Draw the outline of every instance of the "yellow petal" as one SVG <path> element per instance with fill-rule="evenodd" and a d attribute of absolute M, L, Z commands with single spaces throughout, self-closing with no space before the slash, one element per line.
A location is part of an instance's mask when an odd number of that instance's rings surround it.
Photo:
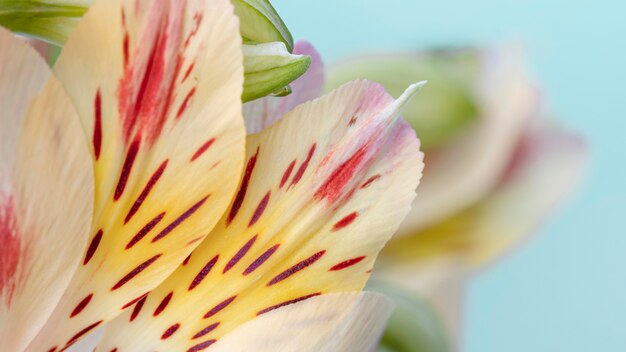
<path fill-rule="evenodd" d="M 246 321 L 277 308 L 323 294 L 359 290 L 364 286 L 378 252 L 396 229 L 409 209 L 422 167 L 422 155 L 413 130 L 398 117 L 399 111 L 418 87 L 414 86 L 395 102 L 379 85 L 363 81 L 348 84 L 328 95 L 297 107 L 272 126 L 258 134 L 249 136 L 247 142 L 247 162 L 239 189 L 229 209 L 211 234 L 192 254 L 189 260 L 143 301 L 135 306 L 134 313 L 124 314 L 107 330 L 101 350 L 194 350 L 194 346 L 219 338 Z"/>
<path fill-rule="evenodd" d="M 34 50 L 4 29 L 0 29 L 0 99 L 3 111 L 0 122 L 0 338 L 3 342 L 2 349 L 8 351 L 22 351 L 38 332 L 63 294 L 77 266 L 88 237 L 93 201 L 93 177 L 91 159 L 78 117 L 59 82 L 53 78 L 46 64 Z"/>
<path fill-rule="evenodd" d="M 394 307 L 393 303 L 383 295 L 366 292 L 352 292 L 324 295 L 283 307 L 258 317 L 236 329 L 212 346 L 211 350 L 217 352 L 246 352 L 250 351 L 261 352 L 307 352 L 330 351 L 353 352 L 374 351 L 389 317 Z"/>
<path fill-rule="evenodd" d="M 96 187 L 94 217 L 90 239 L 79 268 L 61 302 L 30 350 L 39 351 L 68 345 L 131 306 L 132 302 L 154 288 L 177 267 L 211 230 L 227 206 L 235 189 L 244 154 L 244 131 L 240 100 L 243 78 L 241 42 L 232 5 L 226 0 L 207 1 L 197 0 L 103 0 L 95 3 L 70 37 L 55 67 L 55 72 L 63 83 L 76 106 L 89 140 L 95 164 Z"/>

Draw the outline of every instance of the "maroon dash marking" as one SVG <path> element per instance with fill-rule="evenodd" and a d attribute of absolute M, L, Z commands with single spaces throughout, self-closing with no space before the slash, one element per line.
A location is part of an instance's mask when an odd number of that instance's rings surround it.
<path fill-rule="evenodd" d="M 360 188 L 362 189 L 366 188 L 375 181 L 379 179 L 380 179 L 381 176 L 378 174 L 371 177 L 366 181 L 362 184 Z"/>
<path fill-rule="evenodd" d="M 189 352 L 196 352 L 201 351 L 209 347 L 217 341 L 216 339 L 212 339 L 193 346 L 186 351 Z"/>
<path fill-rule="evenodd" d="M 193 70 L 194 66 L 195 66 L 195 62 L 191 64 L 186 71 L 182 80 L 181 83 L 186 81 L 190 75 Z"/>
<path fill-rule="evenodd" d="M 129 49 L 130 45 L 130 41 L 128 32 L 127 31 L 124 35 L 123 42 L 123 51 L 124 67 L 127 67 L 129 62 L 129 54 L 130 50 Z"/>
<path fill-rule="evenodd" d="M 333 171 L 326 181 L 320 187 L 315 194 L 316 199 L 325 199 L 332 203 L 340 198 L 345 187 L 354 176 L 360 166 L 362 165 L 366 158 L 367 154 L 367 145 L 362 147 Z"/>
<path fill-rule="evenodd" d="M 190 101 L 195 94 L 196 90 L 196 87 L 193 87 L 189 92 L 181 104 L 177 113 L 176 118 L 180 118 L 187 108 Z"/>
<path fill-rule="evenodd" d="M 192 290 L 199 285 L 210 272 L 215 265 L 219 258 L 219 255 L 217 255 L 209 261 L 205 265 L 192 281 L 188 289 L 190 291 Z"/>
<path fill-rule="evenodd" d="M 70 318 L 72 318 L 77 315 L 84 310 L 84 308 L 88 305 L 91 300 L 93 296 L 93 293 L 87 296 L 82 300 L 78 304 L 74 309 L 70 315 Z"/>
<path fill-rule="evenodd" d="M 131 248 L 148 234 L 158 223 L 162 220 L 166 213 L 162 212 L 146 224 L 128 243 L 125 248 L 127 250 Z"/>
<path fill-rule="evenodd" d="M 111 291 L 117 290 L 144 270 L 156 261 L 162 254 L 157 254 L 139 265 L 126 275 L 117 282 L 111 289 Z"/>
<path fill-rule="evenodd" d="M 192 339 L 196 339 L 206 335 L 213 331 L 215 329 L 220 325 L 220 322 L 216 322 L 206 327 L 195 334 L 192 338 Z"/>
<path fill-rule="evenodd" d="M 225 308 L 229 305 L 235 300 L 237 296 L 235 295 L 225 300 L 218 304 L 206 313 L 203 318 L 206 319 L 216 314 Z"/>
<path fill-rule="evenodd" d="M 190 260 L 191 258 L 192 253 L 190 253 L 185 259 L 182 263 L 182 266 L 186 266 Z"/>
<path fill-rule="evenodd" d="M 248 187 L 256 162 L 259 152 L 259 148 L 257 148 L 256 153 L 250 157 L 247 163 L 245 171 L 243 176 L 242 181 L 232 206 L 226 220 L 226 225 L 229 225 L 235 217 L 239 211 L 242 205 L 245 198 Z"/>
<path fill-rule="evenodd" d="M 139 196 L 136 200 L 127 214 L 125 218 L 124 223 L 125 225 L 134 216 L 150 193 L 153 188 L 158 181 L 160 179 L 168 164 L 168 159 L 166 159 L 153 174 Z"/>
<path fill-rule="evenodd" d="M 85 265 L 91 260 L 97 249 L 99 245 L 103 235 L 103 231 L 101 228 L 96 234 L 90 243 L 83 262 L 83 265 Z"/>
<path fill-rule="evenodd" d="M 202 199 L 196 203 L 187 210 L 171 223 L 157 235 L 152 239 L 153 243 L 158 241 L 167 235 L 188 218 L 194 214 L 205 202 L 209 196 L 207 196 Z"/>
<path fill-rule="evenodd" d="M 83 336 L 98 326 L 104 321 L 100 320 L 88 326 L 80 331 L 71 338 L 68 341 L 65 346 L 65 348 L 69 347 L 77 341 Z"/>
<path fill-rule="evenodd" d="M 353 212 L 344 217 L 333 225 L 332 231 L 336 231 L 341 229 L 349 225 L 357 218 L 358 214 L 357 212 Z"/>
<path fill-rule="evenodd" d="M 282 307 L 291 304 L 303 301 L 310 298 L 321 295 L 321 292 L 316 292 L 318 293 L 315 293 L 304 296 L 290 300 L 283 302 L 279 304 L 268 307 L 257 312 L 257 316 Z"/>
<path fill-rule="evenodd" d="M 300 262 L 288 269 L 279 274 L 266 284 L 266 286 L 271 286 L 287 278 L 301 270 L 302 270 L 311 265 L 321 258 L 325 253 L 325 249 L 314 254 L 308 258 Z"/>
<path fill-rule="evenodd" d="M 54 352 L 58 349 L 57 348 L 56 346 L 48 350 L 48 352 Z"/>
<path fill-rule="evenodd" d="M 158 316 L 168 305 L 172 298 L 173 294 L 173 292 L 169 292 L 162 300 L 157 307 L 153 313 L 153 316 Z"/>
<path fill-rule="evenodd" d="M 203 14 L 198 12 L 199 13 L 195 13 L 193 18 L 194 22 L 194 26 L 188 35 L 184 43 L 184 48 L 187 48 L 190 43 L 191 39 L 197 34 L 198 30 L 203 18 Z"/>
<path fill-rule="evenodd" d="M 125 188 L 134 163 L 140 146 L 140 136 L 134 139 L 128 150 L 116 188 L 114 195 L 114 200 L 116 201 L 120 198 L 123 193 Z"/>
<path fill-rule="evenodd" d="M 113 348 L 110 352 L 116 352 L 119 350 L 117 348 Z"/>
<path fill-rule="evenodd" d="M 131 322 L 138 316 L 142 309 L 147 297 L 147 294 L 140 298 L 140 299 L 134 307 L 129 320 Z"/>
<path fill-rule="evenodd" d="M 230 260 L 226 265 L 223 270 L 223 274 L 227 272 L 239 262 L 247 253 L 253 245 L 257 239 L 258 235 L 255 235 L 244 244 L 239 250 Z"/>
<path fill-rule="evenodd" d="M 289 165 L 285 171 L 284 172 L 280 183 L 279 188 L 281 188 L 285 185 L 289 178 L 295 166 L 296 160 L 294 159 Z"/>
<path fill-rule="evenodd" d="M 211 138 L 202 145 L 194 154 L 190 160 L 190 162 L 193 162 L 194 161 L 210 148 L 215 141 L 215 138 Z"/>
<path fill-rule="evenodd" d="M 349 121 L 348 126 L 350 126 L 354 125 L 357 121 L 357 115 L 353 115 Z"/>
<path fill-rule="evenodd" d="M 179 329 L 180 325 L 181 324 L 177 323 L 171 326 L 162 334 L 161 339 L 164 340 L 170 337 Z"/>
<path fill-rule="evenodd" d="M 279 248 L 280 244 L 277 244 L 267 250 L 262 254 L 252 263 L 247 267 L 243 273 L 243 275 L 247 275 L 253 272 L 254 271 L 261 265 L 271 257 L 278 248 Z"/>
<path fill-rule="evenodd" d="M 94 149 L 95 159 L 98 160 L 100 156 L 101 151 L 102 137 L 102 109 L 101 94 L 99 88 L 95 95 L 94 106 L 94 132 L 92 140 L 93 145 Z"/>
<path fill-rule="evenodd" d="M 261 201 L 260 201 L 251 218 L 249 222 L 248 227 L 250 227 L 254 225 L 260 218 L 264 212 L 269 202 L 271 194 L 271 191 L 268 191 Z"/>
<path fill-rule="evenodd" d="M 294 176 L 294 178 L 291 183 L 291 187 L 295 185 L 300 181 L 304 174 L 316 149 L 316 143 L 314 143 L 310 149 L 306 158 Z"/>
<path fill-rule="evenodd" d="M 362 256 L 350 259 L 349 259 L 335 265 L 328 270 L 330 271 L 339 271 L 356 264 L 362 261 L 365 257 L 366 256 Z"/>
<path fill-rule="evenodd" d="M 131 306 L 139 301 L 143 299 L 147 296 L 147 293 L 144 294 L 132 300 L 124 305 L 121 309 L 123 310 Z"/>

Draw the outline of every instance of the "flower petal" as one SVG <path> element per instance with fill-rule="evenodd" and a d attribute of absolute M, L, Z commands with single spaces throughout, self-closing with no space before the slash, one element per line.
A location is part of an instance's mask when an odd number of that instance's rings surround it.
<path fill-rule="evenodd" d="M 394 307 L 393 303 L 382 295 L 366 292 L 345 293 L 324 295 L 284 307 L 258 317 L 238 328 L 218 342 L 212 347 L 215 352 L 272 352 L 276 351 L 287 352 L 295 351 L 302 352 L 332 351 L 353 352 L 374 351 L 378 343 L 386 322 Z"/>
<path fill-rule="evenodd" d="M 175 0 L 101 0 L 92 6 L 69 39 L 55 67 L 55 72 L 63 83 L 76 106 L 89 140 L 95 165 L 96 188 L 94 216 L 89 244 L 81 259 L 81 265 L 57 309 L 30 349 L 36 351 L 69 345 L 91 330 L 116 316 L 169 275 L 212 229 L 230 201 L 243 160 L 244 130 L 240 101 L 243 73 L 238 22 L 229 1 Z"/>
<path fill-rule="evenodd" d="M 146 298 L 136 312 L 123 315 L 106 331 L 101 350 L 184 350 L 204 341 L 219 338 L 246 321 L 280 307 L 322 294 L 358 290 L 364 286 L 378 252 L 396 229 L 409 209 L 422 166 L 419 144 L 412 129 L 398 117 L 399 111 L 416 90 L 415 85 L 395 102 L 380 86 L 364 80 L 347 85 L 328 95 L 294 109 L 276 124 L 258 134 L 249 136 L 247 143 L 247 162 L 238 193 L 220 223 L 184 265 Z M 176 333 L 164 339 L 162 334 L 175 325 Z M 165 301 L 168 308 L 161 309 Z"/>
<path fill-rule="evenodd" d="M 526 76 L 522 68 L 521 56 L 518 51 L 505 48 L 486 53 L 482 63 L 484 69 L 478 82 L 477 92 L 482 114 L 476 125 L 456 141 L 438 150 L 426 153 L 426 168 L 420 190 L 411 211 L 399 232 L 399 236 L 410 235 L 426 227 L 434 224 L 478 201 L 495 187 L 515 148 L 517 142 L 527 127 L 529 119 L 537 113 L 539 108 L 539 96 L 534 85 Z"/>
<path fill-rule="evenodd" d="M 322 93 L 324 85 L 324 66 L 319 54 L 310 43 L 304 41 L 300 41 L 295 44 L 294 54 L 310 56 L 312 61 L 307 71 L 300 77 L 291 83 L 291 87 L 292 93 L 284 97 L 274 97 L 270 96 L 244 104 L 243 111 L 248 134 L 257 133 L 271 125 L 286 113 L 301 104 L 319 97 Z"/>
<path fill-rule="evenodd" d="M 77 266 L 87 240 L 93 205 L 93 177 L 91 160 L 80 123 L 70 101 L 57 80 L 53 78 L 47 65 L 33 49 L 4 29 L 0 29 L 0 99 L 4 111 L 0 119 L 0 337 L 3 342 L 3 350 L 22 351 L 38 332 L 63 294 Z"/>

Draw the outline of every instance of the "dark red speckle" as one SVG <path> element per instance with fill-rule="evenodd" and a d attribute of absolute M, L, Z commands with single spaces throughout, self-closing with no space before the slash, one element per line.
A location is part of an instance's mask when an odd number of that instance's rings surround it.
<path fill-rule="evenodd" d="M 360 188 L 362 189 L 366 188 L 381 177 L 378 173 L 377 175 L 372 176 L 362 184 Z"/>
<path fill-rule="evenodd" d="M 216 322 L 206 327 L 195 334 L 192 338 L 192 339 L 196 339 L 204 336 L 208 334 L 218 327 L 220 324 L 220 322 Z"/>
<path fill-rule="evenodd" d="M 147 268 L 157 260 L 162 254 L 158 254 L 145 261 L 136 267 L 130 272 L 119 280 L 111 289 L 111 291 L 117 290 L 140 273 Z"/>
<path fill-rule="evenodd" d="M 210 272 L 217 262 L 219 258 L 219 255 L 217 255 L 209 261 L 205 265 L 196 276 L 192 282 L 191 283 L 188 289 L 190 291 L 192 290 L 199 285 Z"/>
<path fill-rule="evenodd" d="M 227 272 L 239 262 L 247 253 L 253 245 L 257 239 L 258 235 L 255 235 L 244 244 L 230 260 L 226 265 L 223 270 L 223 274 Z"/>
<path fill-rule="evenodd" d="M 238 213 L 244 201 L 254 168 L 255 167 L 260 148 L 257 148 L 256 153 L 250 157 L 247 163 L 245 171 L 238 191 L 231 207 L 230 211 L 226 220 L 226 225 L 229 225 Z"/>
<path fill-rule="evenodd" d="M 101 151 L 102 137 L 102 107 L 101 94 L 99 89 L 96 93 L 94 101 L 94 131 L 92 140 L 94 151 L 95 159 L 98 160 L 100 156 Z"/>
<path fill-rule="evenodd" d="M 125 248 L 125 249 L 129 249 L 131 248 L 142 239 L 161 221 L 165 215 L 165 212 L 162 212 L 154 218 L 147 223 L 141 230 L 129 241 Z"/>
<path fill-rule="evenodd" d="M 350 181 L 352 179 L 359 168 L 365 161 L 367 153 L 367 146 L 363 146 L 348 159 L 335 169 L 332 173 L 316 192 L 314 196 L 318 199 L 325 199 L 330 202 L 333 203 L 341 197 L 345 187 Z"/>
<path fill-rule="evenodd" d="M 257 312 L 257 316 L 271 311 L 282 307 L 287 305 L 292 304 L 303 301 L 310 298 L 321 295 L 321 292 L 311 294 L 307 295 L 290 300 L 268 307 Z"/>
<path fill-rule="evenodd" d="M 354 265 L 362 261 L 365 257 L 366 256 L 362 256 L 350 259 L 349 259 L 335 265 L 328 270 L 330 271 L 339 271 Z"/>
<path fill-rule="evenodd" d="M 131 322 L 138 316 L 142 309 L 145 303 L 147 296 L 147 295 L 142 296 L 140 299 L 134 307 L 129 320 Z"/>
<path fill-rule="evenodd" d="M 150 193 L 151 191 L 163 174 L 168 164 L 168 160 L 165 160 L 152 175 L 148 182 L 145 186 L 141 193 L 132 206 L 125 218 L 124 223 L 126 224 L 135 214 L 139 209 Z"/>
<path fill-rule="evenodd" d="M 181 324 L 177 323 L 171 326 L 162 334 L 161 339 L 164 340 L 170 337 L 179 329 L 180 325 Z"/>
<path fill-rule="evenodd" d="M 211 147 L 215 141 L 215 138 L 212 138 L 207 141 L 200 147 L 198 149 L 194 154 L 190 160 L 190 162 L 193 162 Z"/>
<path fill-rule="evenodd" d="M 196 352 L 201 351 L 206 349 L 216 342 L 218 340 L 212 339 L 211 339 L 196 345 L 188 349 L 187 352 Z"/>
<path fill-rule="evenodd" d="M 65 348 L 66 348 L 72 345 L 77 341 L 83 336 L 98 326 L 104 321 L 100 320 L 86 327 L 80 331 L 71 338 L 68 341 L 65 346 Z"/>
<path fill-rule="evenodd" d="M 173 292 L 169 292 L 162 300 L 157 307 L 153 313 L 153 316 L 158 316 L 162 311 L 166 309 L 172 298 L 173 294 Z"/>
<path fill-rule="evenodd" d="M 86 265 L 91 259 L 95 253 L 97 249 L 98 248 L 103 235 L 103 231 L 104 230 L 100 229 L 91 241 L 86 253 L 83 263 L 83 265 Z"/>
<path fill-rule="evenodd" d="M 352 212 L 344 217 L 336 223 L 333 226 L 332 231 L 336 231 L 341 229 L 349 225 L 358 217 L 358 213 L 356 212 Z"/>
<path fill-rule="evenodd" d="M 128 149 L 127 153 L 120 175 L 115 191 L 114 196 L 115 201 L 119 200 L 124 191 L 135 161 L 139 150 L 141 137 L 137 136 L 133 141 Z"/>
<path fill-rule="evenodd" d="M 284 271 L 275 277 L 267 283 L 267 286 L 271 286 L 279 282 L 280 282 L 294 274 L 306 268 L 314 263 L 318 260 L 324 255 L 326 251 L 322 250 L 314 254 L 308 258 L 300 262 L 288 269 Z"/>
<path fill-rule="evenodd" d="M 183 222 L 194 214 L 205 202 L 209 196 L 207 196 L 202 199 L 193 205 L 176 219 L 165 228 L 157 235 L 152 239 L 153 243 L 158 241 L 166 236 L 174 230 L 178 226 Z"/>
<path fill-rule="evenodd" d="M 279 248 L 280 244 L 277 244 L 267 250 L 262 254 L 252 263 L 247 267 L 243 273 L 243 275 L 247 275 L 251 273 L 255 270 L 273 255 L 275 251 Z"/>
<path fill-rule="evenodd" d="M 295 166 L 296 160 L 293 160 L 284 172 L 280 182 L 279 188 L 281 188 L 285 185 L 289 178 Z"/>
<path fill-rule="evenodd" d="M 229 305 L 235 300 L 237 296 L 236 295 L 226 299 L 220 303 L 218 304 L 206 313 L 203 318 L 207 319 L 216 314 L 225 308 Z"/>
<path fill-rule="evenodd" d="M 263 214 L 269 202 L 271 194 L 271 191 L 268 191 L 259 203 L 252 216 L 249 222 L 248 227 L 250 227 L 254 225 L 260 218 Z"/>
<path fill-rule="evenodd" d="M 309 164 L 316 149 L 316 144 L 314 143 L 311 147 L 306 158 L 297 171 L 291 183 L 291 187 L 295 185 L 300 181 L 308 167 Z"/>
<path fill-rule="evenodd" d="M 81 300 L 71 313 L 70 316 L 70 318 L 72 318 L 77 315 L 84 310 L 84 309 L 90 302 L 93 296 L 93 294 L 89 294 L 82 300 Z"/>

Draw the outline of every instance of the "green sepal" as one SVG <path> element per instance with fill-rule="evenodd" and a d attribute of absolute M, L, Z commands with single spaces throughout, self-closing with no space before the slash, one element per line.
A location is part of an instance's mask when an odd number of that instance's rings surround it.
<path fill-rule="evenodd" d="M 289 93 L 288 84 L 296 79 L 306 72 L 311 63 L 311 57 L 304 55 L 296 55 L 289 53 L 283 42 L 276 42 L 243 46 L 245 80 L 242 98 L 245 103 L 265 96 L 269 94 L 284 95 Z"/>
<path fill-rule="evenodd" d="M 240 31 L 245 43 L 258 43 L 283 42 L 291 54 L 294 44 L 291 34 L 282 20 L 276 11 L 268 0 L 231 0 L 235 8 L 235 12 L 240 20 Z"/>

